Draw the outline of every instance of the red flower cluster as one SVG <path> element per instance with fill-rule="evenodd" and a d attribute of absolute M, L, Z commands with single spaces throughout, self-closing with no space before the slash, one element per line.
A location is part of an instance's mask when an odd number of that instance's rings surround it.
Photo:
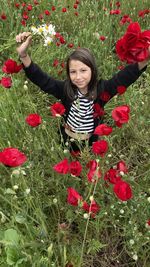
<path fill-rule="evenodd" d="M 24 153 L 20 152 L 17 148 L 8 147 L 10 148 L 6 148 L 1 152 L 0 153 L 0 163 L 1 163 L 7 166 L 11 167 L 15 167 L 20 166 L 26 162 L 27 160 L 27 158 Z"/>
<path fill-rule="evenodd" d="M 105 181 L 111 183 L 109 184 L 113 184 L 113 190 L 115 194 L 120 200 L 125 201 L 126 201 L 132 198 L 132 190 L 129 184 L 122 179 L 120 175 L 121 172 L 127 173 L 128 171 L 127 167 L 124 161 L 119 161 L 117 164 L 116 169 L 113 169 L 111 168 L 105 173 L 104 178 Z"/>
<path fill-rule="evenodd" d="M 67 202 L 71 205 L 76 206 L 78 206 L 79 202 L 82 201 L 83 198 L 82 197 L 74 188 L 69 187 L 68 189 L 67 187 L 68 194 L 67 198 Z"/>
<path fill-rule="evenodd" d="M 126 87 L 124 86 L 118 86 L 117 89 L 118 94 L 120 95 L 126 92 Z"/>
<path fill-rule="evenodd" d="M 92 144 L 92 152 L 97 155 L 101 155 L 99 156 L 104 157 L 108 149 L 108 142 L 104 140 L 100 140 L 95 142 Z"/>
<path fill-rule="evenodd" d="M 89 170 L 87 174 L 88 181 L 92 183 L 95 183 L 97 180 L 98 179 L 101 177 L 101 173 L 99 169 L 99 165 L 96 160 L 91 160 L 89 163 L 88 161 L 87 168 L 89 168 Z"/>
<path fill-rule="evenodd" d="M 104 179 L 107 183 L 108 182 L 112 184 L 115 184 L 119 181 L 121 180 L 121 176 L 119 176 L 118 171 L 119 170 L 111 168 L 105 173 L 104 178 Z"/>
<path fill-rule="evenodd" d="M 4 87 L 6 88 L 10 88 L 12 85 L 12 81 L 11 77 L 2 77 L 1 81 L 0 79 L 0 84 Z"/>
<path fill-rule="evenodd" d="M 58 102 L 57 102 L 51 106 L 50 109 L 53 116 L 56 117 L 54 116 L 59 116 L 59 117 L 63 115 L 65 112 L 66 111 L 64 105 Z"/>
<path fill-rule="evenodd" d="M 26 118 L 25 120 L 27 124 L 33 127 L 36 127 L 42 123 L 42 119 L 40 115 L 35 113 L 31 114 L 29 114 Z"/>
<path fill-rule="evenodd" d="M 89 213 L 93 218 L 95 217 L 97 212 L 99 212 L 100 208 L 100 206 L 94 201 L 96 200 L 92 200 L 90 205 L 88 205 L 88 203 L 82 200 L 84 199 L 82 197 L 74 188 L 70 187 L 68 189 L 67 187 L 68 194 L 67 199 L 67 203 L 73 206 L 78 206 L 81 202 L 82 208 L 82 209 Z"/>
<path fill-rule="evenodd" d="M 106 135 L 106 136 L 111 134 L 112 132 L 112 127 L 109 126 L 105 124 L 102 124 L 98 125 L 95 129 L 94 134 L 97 135 L 103 136 Z"/>
<path fill-rule="evenodd" d="M 124 25 L 126 23 L 132 23 L 132 22 L 131 18 L 127 15 L 126 15 L 122 16 L 122 17 L 120 21 L 120 25 Z"/>
<path fill-rule="evenodd" d="M 120 200 L 125 201 L 126 201 L 132 198 L 132 190 L 129 184 L 126 182 L 122 180 L 118 181 L 115 185 L 114 183 L 114 187 L 113 190 L 116 195 Z"/>
<path fill-rule="evenodd" d="M 122 127 L 123 124 L 128 122 L 129 120 L 129 116 L 130 110 L 129 106 L 125 105 L 121 106 L 120 106 L 113 109 L 112 113 L 112 117 L 114 120 L 116 124 L 116 126 L 121 127 Z"/>
<path fill-rule="evenodd" d="M 2 68 L 2 71 L 5 73 L 10 74 L 17 73 L 23 68 L 22 64 L 19 64 L 18 66 L 17 62 L 11 59 L 9 59 L 5 62 L 4 63 L 4 64 Z"/>
<path fill-rule="evenodd" d="M 57 172 L 62 174 L 66 174 L 69 173 L 74 176 L 80 176 L 82 169 L 82 167 L 79 161 L 74 161 L 69 164 L 68 159 L 65 158 L 65 159 L 53 166 L 53 169 Z"/>
<path fill-rule="evenodd" d="M 105 113 L 103 108 L 97 103 L 96 102 L 93 106 L 93 108 L 94 112 L 93 117 L 96 118 L 104 116 L 104 112 Z"/>
<path fill-rule="evenodd" d="M 129 25 L 126 32 L 122 38 L 117 41 L 116 46 L 116 52 L 121 61 L 127 61 L 125 62 L 130 63 L 139 62 L 145 60 L 147 57 L 148 59 L 149 53 L 148 48 L 150 44 L 150 30 L 147 30 L 142 32 L 139 24 L 137 23 L 139 22 L 134 22 Z"/>
<path fill-rule="evenodd" d="M 96 200 L 92 200 L 90 206 L 87 202 L 83 202 L 83 207 L 82 205 L 83 210 L 84 210 L 90 214 L 92 218 L 95 218 L 96 214 L 99 212 L 100 208 L 100 206 L 94 201 Z"/>

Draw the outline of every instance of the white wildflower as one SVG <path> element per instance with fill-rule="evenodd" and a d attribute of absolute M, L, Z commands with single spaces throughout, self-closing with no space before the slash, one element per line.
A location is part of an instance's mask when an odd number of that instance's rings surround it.
<path fill-rule="evenodd" d="M 89 214 L 88 213 L 84 213 L 83 217 L 85 218 L 83 219 L 88 219 L 89 218 Z"/>
<path fill-rule="evenodd" d="M 58 201 L 57 198 L 54 198 L 53 201 L 54 204 L 57 204 Z"/>
<path fill-rule="evenodd" d="M 14 190 L 18 190 L 19 186 L 18 185 L 14 185 L 13 188 Z"/>
<path fill-rule="evenodd" d="M 124 210 L 122 208 L 120 211 L 121 214 L 124 214 Z"/>
<path fill-rule="evenodd" d="M 23 87 L 26 91 L 28 88 L 28 87 L 25 83 Z"/>
<path fill-rule="evenodd" d="M 26 194 L 28 195 L 30 192 L 30 188 L 27 188 L 25 191 Z"/>
<path fill-rule="evenodd" d="M 93 196 L 89 196 L 91 197 L 89 198 L 91 202 L 95 199 L 94 198 Z"/>
<path fill-rule="evenodd" d="M 129 241 L 130 245 L 132 245 L 136 242 L 132 239 Z"/>
<path fill-rule="evenodd" d="M 51 45 L 51 44 L 53 40 L 53 38 L 51 37 L 46 37 L 44 40 L 44 46 L 47 46 Z M 56 116 L 58 116 L 57 114 Z M 59 116 L 60 116 L 60 115 L 59 114 Z"/>
<path fill-rule="evenodd" d="M 138 258 L 137 254 L 134 254 L 132 258 L 133 258 L 133 260 L 137 261 L 138 259 Z"/>

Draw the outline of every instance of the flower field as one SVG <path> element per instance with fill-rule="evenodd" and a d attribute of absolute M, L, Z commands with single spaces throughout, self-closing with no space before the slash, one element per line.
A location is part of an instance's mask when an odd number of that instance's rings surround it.
<path fill-rule="evenodd" d="M 94 134 L 100 136 L 99 140 L 93 144 L 91 148 L 87 144 L 84 148 L 80 142 L 81 153 L 76 154 L 70 153 L 67 141 L 64 145 L 60 129 L 64 119 L 65 108 L 59 100 L 43 92 L 27 79 L 16 50 L 17 46 L 15 39 L 16 35 L 21 32 L 31 32 L 33 39 L 28 52 L 34 62 L 55 79 L 62 80 L 66 79 L 66 58 L 75 49 L 79 47 L 89 48 L 95 56 L 98 68 L 99 78 L 109 79 L 128 64 L 145 60 L 148 56 L 148 48 L 150 44 L 150 12 L 148 0 L 115 1 L 103 0 L 53 0 L 49 1 L 43 0 L 18 1 L 14 0 L 1 0 L 0 5 L 0 26 L 1 30 L 0 45 L 0 214 L 0 266 L 5 267 L 11 266 L 18 267 L 150 267 L 150 133 L 149 101 L 150 93 L 150 67 L 128 88 L 120 85 L 117 89 L 117 95 L 110 100 L 110 96 L 106 94 L 99 95 L 103 101 L 108 102 L 104 111 L 99 105 L 94 104 L 94 117 L 103 117 L 104 122 L 96 128 Z"/>

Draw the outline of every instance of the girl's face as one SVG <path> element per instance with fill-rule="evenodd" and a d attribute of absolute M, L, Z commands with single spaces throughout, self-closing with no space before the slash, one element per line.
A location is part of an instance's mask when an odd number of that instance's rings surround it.
<path fill-rule="evenodd" d="M 86 94 L 88 91 L 88 85 L 91 79 L 92 71 L 91 73 L 91 68 L 86 65 L 80 61 L 78 60 L 70 60 L 69 65 L 69 74 L 71 82 L 79 89 L 82 94 Z"/>

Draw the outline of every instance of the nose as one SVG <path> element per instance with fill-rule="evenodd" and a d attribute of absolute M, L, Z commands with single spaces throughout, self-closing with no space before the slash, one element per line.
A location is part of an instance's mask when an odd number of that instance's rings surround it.
<path fill-rule="evenodd" d="M 76 72 L 76 78 L 77 80 L 81 78 L 81 73 L 80 72 Z"/>

